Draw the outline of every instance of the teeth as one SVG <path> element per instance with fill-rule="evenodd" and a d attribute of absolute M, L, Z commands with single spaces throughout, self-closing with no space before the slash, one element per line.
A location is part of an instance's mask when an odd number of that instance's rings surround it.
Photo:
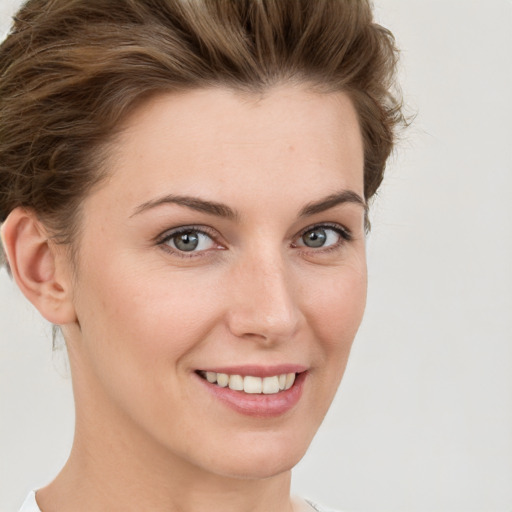
<path fill-rule="evenodd" d="M 244 390 L 244 380 L 242 376 L 238 375 L 231 375 L 229 378 L 229 387 L 230 389 L 239 391 Z"/>
<path fill-rule="evenodd" d="M 221 387 L 227 387 L 229 382 L 229 376 L 226 374 L 221 373 L 217 374 L 217 384 Z"/>
<path fill-rule="evenodd" d="M 278 376 L 275 376 L 271 377 L 267 377 L 263 378 L 262 389 L 263 393 L 266 394 L 274 394 L 279 392 L 279 378 Z"/>
<path fill-rule="evenodd" d="M 253 376 L 230 375 L 222 373 L 209 372 L 201 372 L 208 382 L 215 383 L 221 387 L 228 387 L 233 390 L 240 391 L 250 394 L 275 394 L 281 391 L 290 389 L 295 381 L 296 373 L 281 374 L 274 376 L 261 378 Z"/>
<path fill-rule="evenodd" d="M 262 379 L 258 377 L 246 376 L 244 379 L 244 392 L 247 393 L 254 394 L 258 394 L 262 392 Z"/>
<path fill-rule="evenodd" d="M 291 388 L 294 383 L 295 379 L 295 373 L 288 373 L 286 376 L 285 390 L 287 390 Z"/>

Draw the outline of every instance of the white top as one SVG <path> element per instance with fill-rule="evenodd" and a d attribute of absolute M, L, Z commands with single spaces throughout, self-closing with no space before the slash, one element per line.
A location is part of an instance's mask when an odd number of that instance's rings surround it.
<path fill-rule="evenodd" d="M 31 491 L 22 505 L 20 512 L 41 512 L 37 504 L 35 497 L 35 491 Z"/>
<path fill-rule="evenodd" d="M 31 491 L 24 502 L 19 512 L 41 512 L 37 504 L 35 496 L 35 491 Z M 336 511 L 322 507 L 308 500 L 305 500 L 308 505 L 310 510 L 312 509 L 318 512 L 336 512 Z"/>

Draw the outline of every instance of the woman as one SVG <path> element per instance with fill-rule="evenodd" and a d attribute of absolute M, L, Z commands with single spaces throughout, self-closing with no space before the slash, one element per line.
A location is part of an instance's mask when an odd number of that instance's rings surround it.
<path fill-rule="evenodd" d="M 393 142 L 393 129 L 401 119 L 400 107 L 389 91 L 393 78 L 396 52 L 391 34 L 373 22 L 369 3 L 358 0 L 290 1 L 116 0 L 107 3 L 97 0 L 32 0 L 18 13 L 13 30 L 0 49 L 0 216 L 6 260 L 18 286 L 44 317 L 62 330 L 70 359 L 76 408 L 75 440 L 67 464 L 52 483 L 29 496 L 22 511 L 181 510 L 313 510 L 316 506 L 290 497 L 290 470 L 303 456 L 336 393 L 364 308 L 366 292 L 365 233 L 368 203 L 378 188 Z"/>

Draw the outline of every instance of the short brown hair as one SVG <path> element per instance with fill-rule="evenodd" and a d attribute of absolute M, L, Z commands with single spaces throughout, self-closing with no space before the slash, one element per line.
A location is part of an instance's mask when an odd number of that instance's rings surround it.
<path fill-rule="evenodd" d="M 114 135 L 124 117 L 148 96 L 161 92 L 220 86 L 260 93 L 279 82 L 307 83 L 323 91 L 344 91 L 350 95 L 358 113 L 364 144 L 364 191 L 366 200 L 372 197 L 381 183 L 386 161 L 393 147 L 395 127 L 403 120 L 400 103 L 391 92 L 394 82 L 397 52 L 392 34 L 373 20 L 370 0 L 29 0 L 15 17 L 12 31 L 0 47 L 0 222 L 4 221 L 11 210 L 19 206 L 33 209 L 62 242 L 70 243 L 76 230 L 80 201 L 104 175 L 105 143 Z"/>

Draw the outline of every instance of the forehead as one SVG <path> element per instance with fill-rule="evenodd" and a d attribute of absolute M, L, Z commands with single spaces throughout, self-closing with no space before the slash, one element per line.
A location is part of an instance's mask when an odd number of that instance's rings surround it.
<path fill-rule="evenodd" d="M 276 189 L 310 195 L 347 188 L 363 195 L 363 147 L 356 112 L 349 97 L 343 93 L 316 93 L 301 87 L 283 86 L 260 95 L 244 94 L 227 89 L 208 89 L 156 96 L 139 107 L 127 120 L 110 156 L 109 166 L 111 174 L 109 182 L 116 185 L 117 191 L 129 192 L 134 200 L 149 200 L 157 193 L 172 193 L 176 188 L 182 194 L 223 195 L 227 199 L 258 194 L 262 197 Z"/>

